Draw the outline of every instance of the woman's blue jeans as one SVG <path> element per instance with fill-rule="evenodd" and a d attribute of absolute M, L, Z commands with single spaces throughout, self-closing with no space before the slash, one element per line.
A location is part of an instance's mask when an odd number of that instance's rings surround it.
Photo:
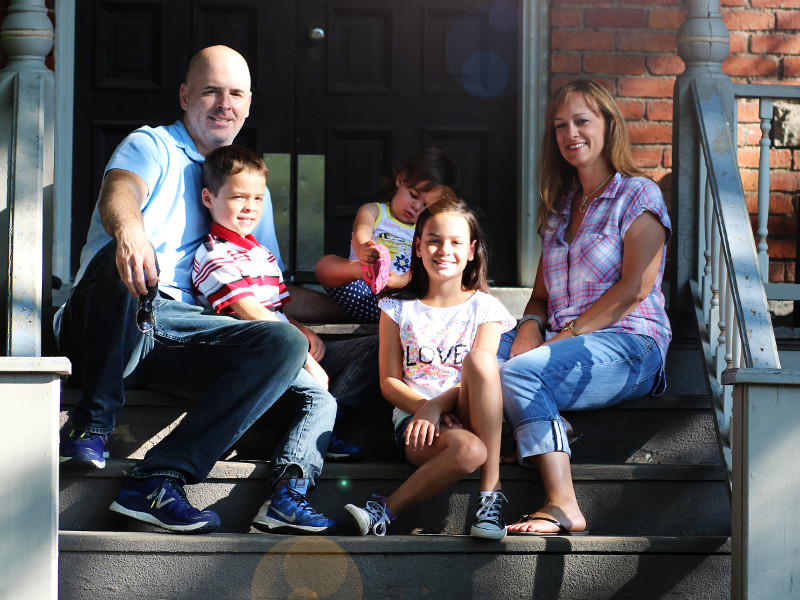
<path fill-rule="evenodd" d="M 80 376 L 83 393 L 71 416 L 73 427 L 95 433 L 110 433 L 114 428 L 116 415 L 124 403 L 124 389 L 145 388 L 197 399 L 197 404 L 172 431 L 151 449 L 130 474 L 135 477 L 171 476 L 192 484 L 203 480 L 223 453 L 297 380 L 308 351 L 307 339 L 289 323 L 246 321 L 216 315 L 197 307 L 160 296 L 153 302 L 156 321 L 154 338 L 140 332 L 136 325 L 137 302 L 120 281 L 115 262 L 116 245 L 113 241 L 95 256 L 85 275 L 71 293 L 61 321 L 60 347 L 73 363 L 73 372 Z M 288 455 L 311 479 L 321 468 L 336 410 L 335 402 L 328 392 L 308 394 L 308 382 L 301 380 L 291 396 L 305 398 L 304 402 L 288 401 L 283 404 L 293 412 L 292 429 L 275 453 Z"/>
<path fill-rule="evenodd" d="M 634 399 L 651 393 L 663 378 L 661 354 L 651 337 L 634 334 L 611 332 L 595 332 L 555 342 L 535 349 L 501 363 L 500 369 L 505 417 L 514 431 L 520 465 L 528 457 L 555 451 L 562 451 L 571 455 L 560 411 L 594 410 Z M 507 358 L 516 333 L 512 331 L 502 335 L 498 358 Z"/>

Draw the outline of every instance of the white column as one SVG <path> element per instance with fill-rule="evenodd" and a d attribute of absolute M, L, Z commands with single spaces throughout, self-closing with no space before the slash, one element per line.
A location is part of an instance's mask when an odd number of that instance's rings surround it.
<path fill-rule="evenodd" d="M 70 363 L 65 357 L 41 358 L 41 317 L 44 279 L 50 287 L 50 257 L 44 260 L 43 242 L 50 225 L 52 212 L 54 80 L 44 61 L 53 44 L 53 31 L 43 0 L 11 0 L 0 33 L 0 41 L 10 64 L 0 72 L 0 256 L 0 262 L 8 267 L 0 275 L 0 303 L 6 316 L 3 323 L 7 341 L 4 355 L 0 357 L 0 476 L 6 501 L 0 504 L 0 524 L 4 536 L 0 548 L 0 598 L 57 599 L 57 582 L 58 498 L 58 421 L 61 377 L 69 373 Z"/>
<path fill-rule="evenodd" d="M 3 237 L 2 251 L 9 270 L 2 275 L 3 302 L 6 313 L 6 354 L 18 356 L 41 356 L 41 312 L 45 280 L 49 293 L 51 268 L 49 256 L 45 265 L 43 247 L 46 232 L 52 228 L 54 79 L 44 61 L 53 44 L 53 29 L 42 0 L 11 0 L 6 18 L 0 30 L 0 42 L 10 62 L 0 73 L 0 128 L 7 136 L 0 145 L 0 169 L 8 168 L 7 173 L 0 172 L 0 202 L 7 202 L 7 206 L 0 206 L 6 216 L 0 224 L 0 233 Z"/>

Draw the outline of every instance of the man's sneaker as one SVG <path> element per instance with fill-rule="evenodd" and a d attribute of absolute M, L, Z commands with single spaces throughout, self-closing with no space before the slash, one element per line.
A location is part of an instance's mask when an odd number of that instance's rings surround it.
<path fill-rule="evenodd" d="M 253 526 L 262 531 L 270 533 L 311 534 L 332 533 L 338 530 L 338 524 L 333 520 L 316 511 L 308 502 L 306 496 L 309 483 L 308 479 L 291 479 L 280 483 L 259 510 L 252 522 Z"/>
<path fill-rule="evenodd" d="M 127 477 L 115 501 L 109 506 L 111 510 L 144 522 L 155 525 L 176 533 L 187 533 L 191 534 L 212 532 L 219 528 L 220 520 L 216 512 L 209 510 L 201 511 L 193 507 L 187 499 L 182 484 L 176 479 L 161 477 L 151 477 L 144 479 L 136 479 Z"/>
<path fill-rule="evenodd" d="M 351 462 L 359 460 L 363 450 L 358 446 L 348 442 L 339 437 L 335 432 L 332 432 L 326 454 L 326 460 L 337 462 Z"/>
<path fill-rule="evenodd" d="M 386 506 L 385 498 L 377 495 L 372 495 L 377 500 L 368 500 L 364 509 L 352 504 L 345 505 L 345 509 L 360 535 L 367 535 L 371 533 L 378 536 L 384 536 L 386 532 L 387 526 L 395 518 Z"/>
<path fill-rule="evenodd" d="M 476 537 L 495 540 L 502 539 L 506 534 L 506 528 L 503 522 L 501 502 L 507 502 L 507 499 L 502 492 L 498 491 L 481 493 L 480 501 L 480 505 L 476 515 L 476 519 L 471 529 L 471 535 Z"/>
<path fill-rule="evenodd" d="M 67 435 L 62 435 L 60 442 L 59 455 L 60 464 L 66 468 L 86 470 L 101 469 L 105 467 L 105 459 L 110 456 L 106 449 L 107 435 L 91 433 L 72 428 Z"/>

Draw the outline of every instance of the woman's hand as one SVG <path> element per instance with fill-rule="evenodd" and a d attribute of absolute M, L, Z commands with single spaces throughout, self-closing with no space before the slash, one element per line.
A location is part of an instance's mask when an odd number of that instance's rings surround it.
<path fill-rule="evenodd" d="M 516 337 L 513 343 L 509 355 L 509 359 L 525 353 L 538 347 L 544 343 L 544 339 L 536 321 L 534 320 L 528 320 L 520 326 Z"/>

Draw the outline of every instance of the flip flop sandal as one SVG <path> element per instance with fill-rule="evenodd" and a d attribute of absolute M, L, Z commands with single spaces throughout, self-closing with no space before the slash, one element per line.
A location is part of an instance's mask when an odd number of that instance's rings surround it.
<path fill-rule="evenodd" d="M 543 521 L 551 523 L 557 526 L 559 530 L 556 532 L 534 532 L 509 530 L 507 535 L 520 535 L 546 537 L 563 536 L 579 536 L 588 535 L 588 531 L 575 532 L 571 532 L 568 530 L 557 520 L 546 517 L 533 516 L 527 515 L 521 515 L 519 522 L 522 523 L 526 523 L 534 521 Z"/>
<path fill-rule="evenodd" d="M 365 283 L 369 284 L 373 293 L 378 294 L 386 285 L 388 281 L 390 270 L 391 256 L 385 245 L 381 244 L 376 244 L 372 247 L 379 252 L 379 256 L 378 260 L 370 265 L 362 265 L 361 267 Z"/>

